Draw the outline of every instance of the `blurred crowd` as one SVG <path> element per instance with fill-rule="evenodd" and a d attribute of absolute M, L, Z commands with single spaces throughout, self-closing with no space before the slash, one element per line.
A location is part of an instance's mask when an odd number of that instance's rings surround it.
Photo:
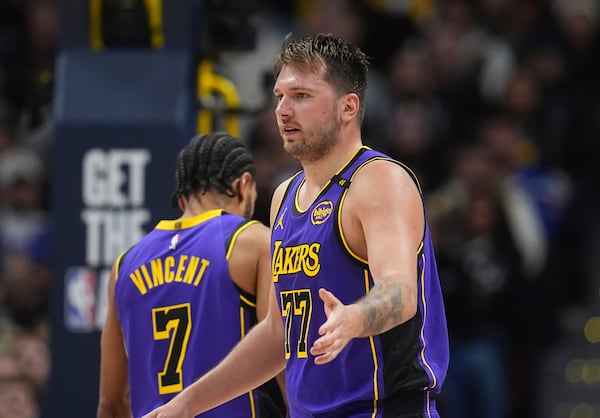
<path fill-rule="evenodd" d="M 55 2 L 44 0 L 5 0 L 0 3 L 0 407 L 0 417 L 34 418 L 39 415 L 40 403 L 50 370 L 48 311 L 50 280 L 50 254 L 49 173 L 51 137 L 50 126 L 54 65 L 59 29 L 58 13 Z"/>
<path fill-rule="evenodd" d="M 439 408 L 445 418 L 534 418 L 542 354 L 564 337 L 568 313 L 598 300 L 599 265 L 594 253 L 600 243 L 600 147 L 600 3 L 594 0 L 283 0 L 263 3 L 254 18 L 256 43 L 249 51 L 216 51 L 216 70 L 234 81 L 243 102 L 242 137 L 247 138 L 257 159 L 259 195 L 255 217 L 268 225 L 269 198 L 276 184 L 299 167 L 282 149 L 273 112 L 271 61 L 286 33 L 333 32 L 362 47 L 372 60 L 363 142 L 396 157 L 414 170 L 421 180 L 443 288 L 451 340 L 451 364 Z M 52 133 L 51 125 L 54 60 L 58 46 L 59 17 L 56 0 L 1 0 L 0 5 L 0 406 L 0 416 L 35 418 L 50 367 L 48 347 L 48 298 L 50 286 L 51 230 L 49 207 Z"/>

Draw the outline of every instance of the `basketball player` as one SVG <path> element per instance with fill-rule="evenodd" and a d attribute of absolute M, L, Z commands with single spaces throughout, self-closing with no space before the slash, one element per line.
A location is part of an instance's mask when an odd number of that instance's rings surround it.
<path fill-rule="evenodd" d="M 183 215 L 179 219 L 162 221 L 138 243 L 122 254 L 114 265 L 109 286 L 109 308 L 101 340 L 101 363 L 98 417 L 139 417 L 169 400 L 203 374 L 215 366 L 267 311 L 271 281 L 268 228 L 251 219 L 256 197 L 254 176 L 255 164 L 248 150 L 240 140 L 223 133 L 196 136 L 178 155 L 176 168 L 176 189 L 172 201 L 182 209 Z M 251 389 L 201 416 L 206 417 L 234 417 L 285 416 L 285 411 L 260 414 L 261 400 L 264 408 L 277 400 L 282 407 L 281 393 L 274 393 L 280 398 L 260 398 L 258 390 Z"/>
<path fill-rule="evenodd" d="M 444 308 L 432 245 L 424 213 L 421 191 L 414 175 L 408 168 L 380 153 L 363 146 L 360 128 L 365 109 L 367 58 L 361 51 L 339 39 L 328 35 L 318 35 L 298 40 L 286 39 L 275 62 L 276 115 L 285 150 L 301 162 L 303 170 L 279 186 L 274 194 L 271 210 L 271 246 L 274 287 L 267 317 L 215 368 L 171 401 L 145 418 L 187 418 L 247 391 L 286 368 L 287 395 L 290 417 L 306 417 L 439 417 L 434 396 L 441 390 L 448 364 L 448 342 Z"/>

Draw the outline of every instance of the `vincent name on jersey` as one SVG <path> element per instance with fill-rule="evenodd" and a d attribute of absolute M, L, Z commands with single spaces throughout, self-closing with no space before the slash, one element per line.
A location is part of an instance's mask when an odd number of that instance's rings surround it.
<path fill-rule="evenodd" d="M 273 278 L 274 282 L 278 282 L 279 275 L 297 273 L 301 271 L 308 277 L 313 277 L 317 275 L 320 270 L 320 262 L 319 257 L 320 243 L 316 242 L 311 244 L 302 244 L 294 246 L 285 247 L 281 247 L 282 241 L 278 240 L 274 242 L 273 260 L 272 263 Z"/>
<path fill-rule="evenodd" d="M 132 281 L 142 295 L 146 294 L 149 289 L 166 284 L 178 282 L 198 286 L 207 268 L 210 264 L 209 260 L 195 256 L 181 255 L 176 256 L 168 256 L 163 259 L 159 258 L 153 259 L 149 263 L 143 264 L 133 272 L 129 276 Z"/>

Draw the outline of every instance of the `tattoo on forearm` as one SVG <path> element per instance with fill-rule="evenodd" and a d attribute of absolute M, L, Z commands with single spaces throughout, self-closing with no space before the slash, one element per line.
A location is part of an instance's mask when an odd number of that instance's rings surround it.
<path fill-rule="evenodd" d="M 358 303 L 365 311 L 365 321 L 362 336 L 367 336 L 379 334 L 403 321 L 402 286 L 397 283 L 390 283 L 384 278 L 378 282 L 362 300 Z"/>

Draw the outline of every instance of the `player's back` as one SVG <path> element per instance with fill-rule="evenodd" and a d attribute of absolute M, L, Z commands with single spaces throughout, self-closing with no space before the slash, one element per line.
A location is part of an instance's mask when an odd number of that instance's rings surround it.
<path fill-rule="evenodd" d="M 115 288 L 115 302 L 128 357 L 130 393 L 133 413 L 136 418 L 166 402 L 204 373 L 214 367 L 245 334 L 256 321 L 255 298 L 237 287 L 230 276 L 228 265 L 228 256 L 239 231 L 250 221 L 216 209 L 194 217 L 175 221 L 160 221 L 156 228 L 123 255 L 118 262 L 118 270 Z M 258 408 L 256 394 L 250 392 L 203 415 L 207 417 L 216 416 L 254 417 Z"/>

